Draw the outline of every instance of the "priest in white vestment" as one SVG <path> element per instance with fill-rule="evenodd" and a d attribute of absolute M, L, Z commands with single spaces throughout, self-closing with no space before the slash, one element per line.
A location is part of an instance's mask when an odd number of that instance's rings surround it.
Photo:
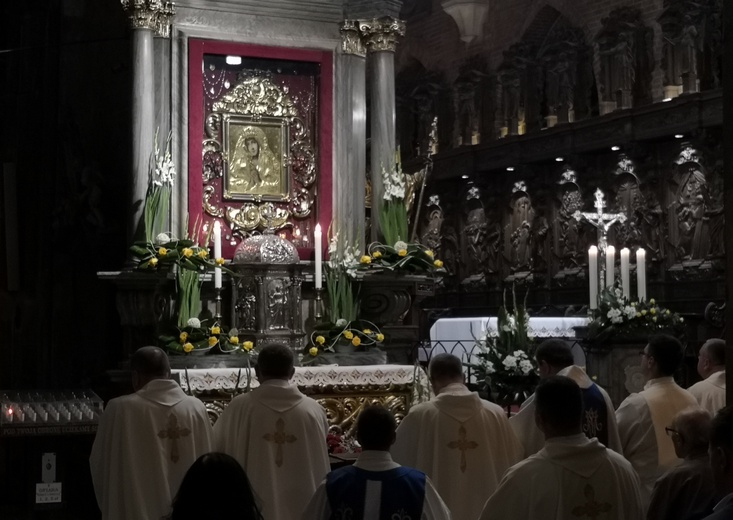
<path fill-rule="evenodd" d="M 720 339 L 711 339 L 704 343 L 700 350 L 698 357 L 697 371 L 703 380 L 691 386 L 688 390 L 697 400 L 701 407 L 707 410 L 713 415 L 726 405 L 726 384 L 725 359 L 726 343 Z"/>
<path fill-rule="evenodd" d="M 630 463 L 617 453 L 605 447 L 594 438 L 590 439 L 582 433 L 581 421 L 583 410 L 583 395 L 577 383 L 564 376 L 551 376 L 542 380 L 535 393 L 535 414 L 538 425 L 545 435 L 546 443 L 543 449 L 508 470 L 495 493 L 488 500 L 481 515 L 481 520 L 568 520 L 574 518 L 593 518 L 607 520 L 643 520 L 638 478 Z"/>
<path fill-rule="evenodd" d="M 303 395 L 290 381 L 294 373 L 292 350 L 283 345 L 270 344 L 264 347 L 258 355 L 257 373 L 261 385 L 252 391 L 234 398 L 215 424 L 214 431 L 216 449 L 232 456 L 241 463 L 260 502 L 263 518 L 277 520 L 294 520 L 299 519 L 318 485 L 330 469 L 326 441 L 328 423 L 324 409 L 314 400 Z"/>
<path fill-rule="evenodd" d="M 697 401 L 691 394 L 677 385 L 672 376 L 683 360 L 683 347 L 677 339 L 668 335 L 660 334 L 649 337 L 649 342 L 642 352 L 641 367 L 647 382 L 642 392 L 629 395 L 619 407 L 616 414 L 624 456 L 632 463 L 640 478 L 642 486 L 641 492 L 645 511 L 649 504 L 650 496 L 655 481 L 665 472 L 680 462 L 675 452 L 673 443 L 664 429 L 671 426 L 674 418 L 679 412 L 691 407 L 698 407 Z"/>
<path fill-rule="evenodd" d="M 469 391 L 464 384 L 461 360 L 450 354 L 438 354 L 432 358 L 429 367 L 429 377 L 436 395 L 431 401 L 412 407 L 397 429 L 397 440 L 392 450 L 395 461 L 406 466 L 414 467 L 426 473 L 434 483 L 440 495 L 450 510 L 453 518 L 470 520 L 478 517 L 486 500 L 496 488 L 504 472 L 522 458 L 522 449 L 509 424 L 503 409 L 497 405 L 480 399 L 478 394 Z"/>
<path fill-rule="evenodd" d="M 131 360 L 132 382 L 136 393 L 110 400 L 101 418 L 90 456 L 90 468 L 98 504 L 104 520 L 158 520 L 170 513 L 171 503 L 186 472 L 197 458 L 211 450 L 212 438 L 211 425 L 204 404 L 196 398 L 186 395 L 176 382 L 170 379 L 170 370 L 167 355 L 158 347 L 143 347 L 134 353 Z"/>
<path fill-rule="evenodd" d="M 708 450 L 711 422 L 709 411 L 699 408 L 686 410 L 677 414 L 668 432 L 673 442 L 676 454 L 682 461 L 657 480 L 652 491 L 647 520 L 698 520 L 712 513 L 713 508 L 716 503 L 712 471 L 708 456 Z"/>
<path fill-rule="evenodd" d="M 540 377 L 544 378 L 553 375 L 559 375 L 571 378 L 579 385 L 584 396 L 583 431 L 589 438 L 596 438 L 607 447 L 621 454 L 621 444 L 612 401 L 606 391 L 592 381 L 581 367 L 574 365 L 572 352 L 564 340 L 550 339 L 541 343 L 536 350 L 535 356 L 539 369 Z M 544 435 L 537 426 L 534 417 L 535 407 L 533 394 L 522 404 L 520 411 L 509 419 L 510 424 L 523 446 L 525 458 L 542 449 L 545 441 Z"/>
<path fill-rule="evenodd" d="M 364 520 L 398 519 L 433 520 L 450 520 L 451 513 L 438 494 L 430 480 L 423 472 L 396 464 L 390 456 L 390 447 L 395 441 L 395 419 L 390 411 L 380 406 L 368 406 L 362 410 L 357 420 L 357 438 L 363 450 L 354 464 L 331 472 L 318 488 L 303 515 L 302 520 L 322 520 L 358 518 Z M 462 518 L 453 514 L 454 519 Z"/>
<path fill-rule="evenodd" d="M 711 515 L 707 516 L 704 520 L 733 520 L 733 406 L 726 406 L 718 412 L 712 421 L 709 448 L 709 457 L 715 485 L 716 494 L 719 501 L 715 506 Z"/>

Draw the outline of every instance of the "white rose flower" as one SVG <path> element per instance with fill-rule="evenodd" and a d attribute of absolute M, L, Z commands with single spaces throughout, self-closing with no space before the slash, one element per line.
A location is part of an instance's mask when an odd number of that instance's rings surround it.
<path fill-rule="evenodd" d="M 407 249 L 408 245 L 406 242 L 399 240 L 394 245 L 394 249 L 398 251 Z"/>
<path fill-rule="evenodd" d="M 201 327 L 201 323 L 199 319 L 194 317 L 189 319 L 187 322 L 187 326 L 194 328 L 199 328 Z"/>
<path fill-rule="evenodd" d="M 527 359 L 520 361 L 519 366 L 522 371 L 525 375 L 529 374 L 533 369 L 532 363 Z"/>
<path fill-rule="evenodd" d="M 485 369 L 488 374 L 492 374 L 496 372 L 496 370 L 493 363 L 489 361 L 486 361 L 485 365 Z"/>
<path fill-rule="evenodd" d="M 345 327 L 347 324 L 348 323 L 346 319 L 341 318 L 336 321 L 336 326 L 342 328 L 340 327 Z"/>
<path fill-rule="evenodd" d="M 630 320 L 635 318 L 636 316 L 636 309 L 630 306 L 626 306 L 623 311 L 626 316 L 626 318 Z"/>
<path fill-rule="evenodd" d="M 161 233 L 156 236 L 155 240 L 155 244 L 161 246 L 165 245 L 171 241 L 170 237 L 165 233 Z"/>
<path fill-rule="evenodd" d="M 516 368 L 517 366 L 517 361 L 515 357 L 510 355 L 509 355 L 505 357 L 505 358 L 502 362 L 502 363 L 506 369 Z"/>

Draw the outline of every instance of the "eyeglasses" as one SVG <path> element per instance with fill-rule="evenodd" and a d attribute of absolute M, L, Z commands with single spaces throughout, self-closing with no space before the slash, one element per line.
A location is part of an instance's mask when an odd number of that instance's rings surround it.
<path fill-rule="evenodd" d="M 669 427 L 665 427 L 665 431 L 667 435 L 671 437 L 674 435 L 680 436 L 678 431 L 674 429 Z"/>

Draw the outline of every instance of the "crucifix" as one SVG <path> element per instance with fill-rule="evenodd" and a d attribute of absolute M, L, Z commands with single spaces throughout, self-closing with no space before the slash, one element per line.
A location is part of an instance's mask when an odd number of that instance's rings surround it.
<path fill-rule="evenodd" d="M 596 212 L 586 212 L 576 211 L 573 216 L 579 223 L 583 219 L 592 225 L 597 228 L 597 235 L 598 247 L 600 254 L 600 286 L 605 288 L 605 276 L 606 264 L 605 260 L 607 244 L 607 234 L 612 225 L 625 222 L 627 218 L 625 214 L 621 213 L 604 213 L 605 205 L 606 207 L 604 194 L 598 187 L 595 193 L 595 200 L 594 205 Z"/>

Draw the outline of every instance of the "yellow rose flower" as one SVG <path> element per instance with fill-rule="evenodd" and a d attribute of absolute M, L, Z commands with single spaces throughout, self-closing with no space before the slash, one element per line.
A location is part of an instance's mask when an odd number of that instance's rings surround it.
<path fill-rule="evenodd" d="M 225 261 L 224 258 L 216 258 L 215 260 L 215 264 L 219 266 L 224 265 Z"/>
<path fill-rule="evenodd" d="M 653 322 L 657 322 L 657 318 L 656 316 L 652 318 Z"/>
<path fill-rule="evenodd" d="M 149 266 L 152 267 L 156 267 L 158 263 L 158 258 L 157 258 L 154 257 L 149 260 Z"/>
<path fill-rule="evenodd" d="M 315 342 L 321 345 L 323 345 L 325 342 L 325 338 L 322 336 L 320 335 L 316 337 Z"/>
<path fill-rule="evenodd" d="M 372 334 L 372 330 L 367 328 L 365 330 L 364 328 L 362 332 L 367 335 Z"/>
<path fill-rule="evenodd" d="M 318 355 L 319 349 L 316 347 L 314 346 L 309 349 L 309 354 L 314 357 Z"/>
<path fill-rule="evenodd" d="M 639 318 L 643 315 L 642 314 L 637 312 L 636 315 L 637 318 Z"/>
<path fill-rule="evenodd" d="M 211 334 L 213 335 L 217 335 L 221 333 L 220 327 L 218 326 L 212 326 L 211 329 Z"/>
<path fill-rule="evenodd" d="M 183 255 L 187 258 L 188 258 L 192 257 L 194 253 L 193 249 L 189 248 L 184 248 L 182 251 Z"/>
<path fill-rule="evenodd" d="M 229 338 L 229 342 L 234 345 L 238 345 L 239 343 L 239 337 L 237 336 L 230 336 Z"/>
<path fill-rule="evenodd" d="M 668 308 L 665 313 L 667 315 L 669 315 L 670 314 L 670 310 Z"/>
<path fill-rule="evenodd" d="M 635 307 L 637 306 L 637 302 L 632 302 L 631 305 L 631 307 Z"/>
<path fill-rule="evenodd" d="M 642 317 L 643 316 L 647 314 L 647 310 L 642 310 L 641 313 Z"/>
<path fill-rule="evenodd" d="M 242 346 L 245 351 L 250 352 L 254 347 L 253 342 L 251 341 L 245 341 Z"/>
<path fill-rule="evenodd" d="M 183 348 L 184 352 L 188 353 L 192 351 L 194 348 L 193 344 L 189 343 L 185 343 L 183 346 Z"/>
<path fill-rule="evenodd" d="M 657 311 L 656 312 L 656 308 L 652 308 L 651 310 L 650 308 L 650 313 L 653 315 L 655 315 Z"/>
<path fill-rule="evenodd" d="M 371 257 L 367 255 L 363 255 L 362 257 L 361 255 L 360 262 L 362 264 L 370 264 L 371 262 Z"/>
<path fill-rule="evenodd" d="M 210 336 L 208 339 L 208 344 L 211 348 L 212 347 L 218 343 L 218 338 L 217 338 L 214 336 Z"/>
<path fill-rule="evenodd" d="M 374 259 L 378 259 L 381 258 L 382 254 L 380 251 L 375 251 L 372 255 L 372 256 Z"/>
<path fill-rule="evenodd" d="M 376 335 L 376 338 L 377 342 L 380 342 L 384 341 L 384 335 L 380 333 Z"/>
<path fill-rule="evenodd" d="M 443 263 L 440 259 L 434 261 L 434 266 L 437 268 L 442 268 L 444 264 Z"/>
<path fill-rule="evenodd" d="M 166 256 L 167 254 L 167 249 L 163 247 L 160 247 L 158 250 L 158 255 L 162 257 Z"/>
<path fill-rule="evenodd" d="M 655 303 L 656 303 L 654 298 L 653 298 L 649 300 L 650 305 L 655 305 Z"/>
<path fill-rule="evenodd" d="M 343 335 L 347 340 L 351 340 L 354 336 L 352 332 L 347 330 L 348 331 L 344 331 Z"/>
<path fill-rule="evenodd" d="M 398 251 L 398 255 L 401 257 L 405 257 L 407 255 L 407 251 L 406 249 L 402 249 Z"/>
<path fill-rule="evenodd" d="M 351 342 L 352 344 L 353 345 L 357 347 L 361 344 L 361 339 L 357 336 L 353 338 Z"/>
<path fill-rule="evenodd" d="M 181 335 L 180 333 L 179 337 L 181 343 L 186 343 L 188 337 L 188 333 L 186 332 L 181 332 Z"/>
<path fill-rule="evenodd" d="M 434 257 L 434 252 L 431 250 L 427 250 L 425 251 L 426 255 L 427 255 L 432 258 Z"/>
<path fill-rule="evenodd" d="M 201 259 L 206 259 L 208 255 L 207 251 L 205 249 L 201 249 L 197 254 Z"/>

